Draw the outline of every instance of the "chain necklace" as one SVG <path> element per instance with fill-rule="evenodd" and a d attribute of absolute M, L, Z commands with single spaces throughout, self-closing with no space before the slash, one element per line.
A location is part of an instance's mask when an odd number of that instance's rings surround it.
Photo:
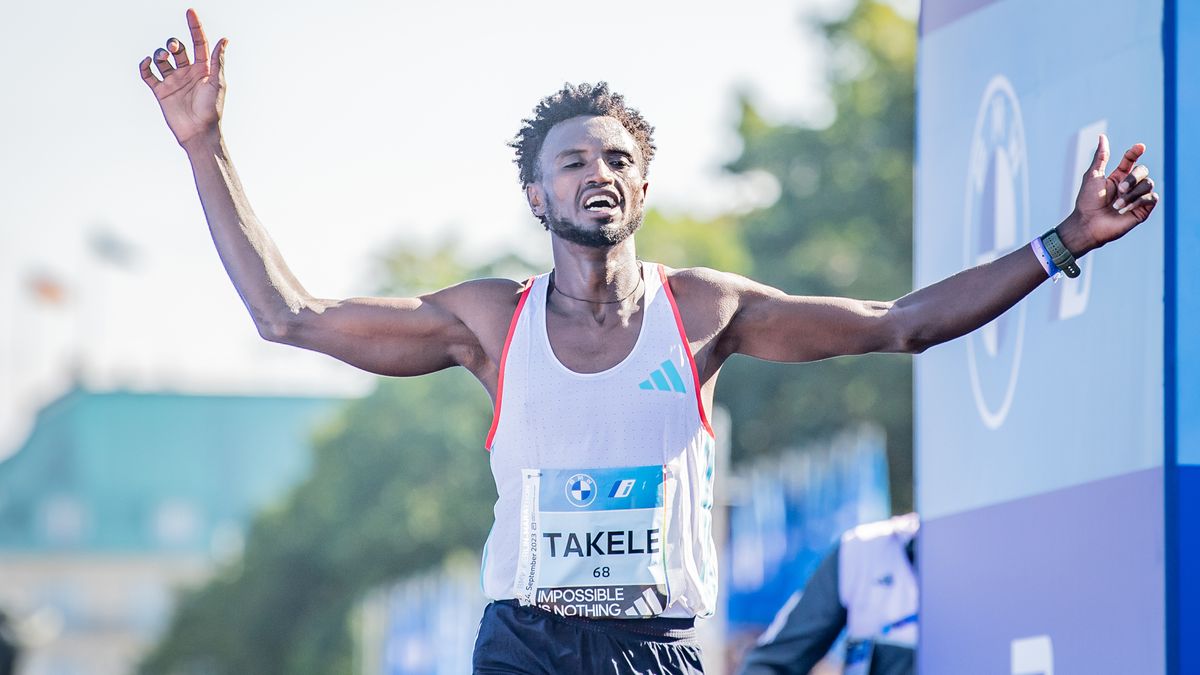
<path fill-rule="evenodd" d="M 554 270 L 551 271 L 549 281 L 550 288 L 552 292 L 556 292 L 563 296 L 576 301 L 595 304 L 616 304 L 621 303 L 633 295 L 641 288 L 644 278 L 641 261 L 639 259 L 638 264 L 639 279 L 634 288 L 627 294 L 619 299 L 608 301 L 602 301 L 588 300 L 575 297 L 564 292 L 555 284 L 555 274 Z"/>

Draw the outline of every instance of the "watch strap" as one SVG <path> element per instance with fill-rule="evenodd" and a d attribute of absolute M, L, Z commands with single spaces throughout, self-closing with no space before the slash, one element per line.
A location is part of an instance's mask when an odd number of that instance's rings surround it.
<path fill-rule="evenodd" d="M 1081 272 L 1080 268 L 1074 256 L 1063 243 L 1055 228 L 1042 235 L 1041 240 L 1047 253 L 1056 267 L 1072 279 L 1079 276 Z"/>

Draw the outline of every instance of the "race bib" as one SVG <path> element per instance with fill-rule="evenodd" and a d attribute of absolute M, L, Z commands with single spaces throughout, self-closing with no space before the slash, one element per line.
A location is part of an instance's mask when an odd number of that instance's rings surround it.
<path fill-rule="evenodd" d="M 523 475 L 520 539 L 516 584 L 519 602 L 566 616 L 593 618 L 645 618 L 659 615 L 665 610 L 669 596 L 664 549 L 666 538 L 664 505 L 669 498 L 663 465 L 626 468 L 584 469 L 525 469 Z"/>

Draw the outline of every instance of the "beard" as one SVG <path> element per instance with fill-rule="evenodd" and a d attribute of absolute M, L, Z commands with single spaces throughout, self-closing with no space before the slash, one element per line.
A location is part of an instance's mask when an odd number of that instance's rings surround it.
<path fill-rule="evenodd" d="M 608 248 L 621 243 L 634 234 L 643 223 L 643 208 L 640 202 L 634 205 L 628 205 L 632 208 L 628 213 L 622 212 L 623 220 L 604 223 L 594 229 L 588 229 L 557 212 L 552 203 L 543 222 L 547 230 L 566 241 L 590 248 Z"/>

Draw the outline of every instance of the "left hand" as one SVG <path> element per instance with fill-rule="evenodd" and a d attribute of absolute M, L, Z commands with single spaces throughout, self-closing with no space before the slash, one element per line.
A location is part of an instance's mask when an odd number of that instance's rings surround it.
<path fill-rule="evenodd" d="M 1075 211 L 1068 220 L 1074 227 L 1060 233 L 1068 249 L 1077 256 L 1119 238 L 1147 219 L 1161 198 L 1154 190 L 1154 184 L 1145 165 L 1135 164 L 1145 151 L 1145 144 L 1137 143 L 1126 150 L 1117 167 L 1111 174 L 1105 174 L 1109 155 L 1108 138 L 1101 133 L 1092 164 L 1085 174 L 1076 200 Z"/>

